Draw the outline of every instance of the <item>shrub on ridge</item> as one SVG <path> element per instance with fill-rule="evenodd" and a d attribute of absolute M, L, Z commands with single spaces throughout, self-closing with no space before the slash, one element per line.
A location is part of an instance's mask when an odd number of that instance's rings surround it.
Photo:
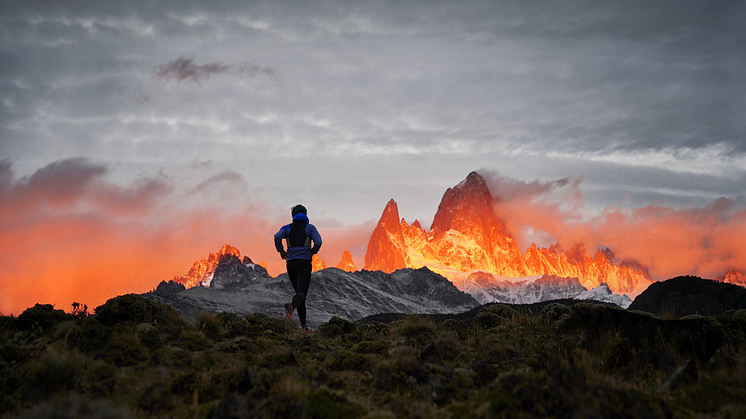
<path fill-rule="evenodd" d="M 96 317 L 101 322 L 108 325 L 112 325 L 125 322 L 144 323 L 159 323 L 177 325 L 182 326 L 186 324 L 185 320 L 170 306 L 165 304 L 161 304 L 138 295 L 134 294 L 129 294 L 116 297 L 109 300 L 101 306 L 95 308 Z"/>

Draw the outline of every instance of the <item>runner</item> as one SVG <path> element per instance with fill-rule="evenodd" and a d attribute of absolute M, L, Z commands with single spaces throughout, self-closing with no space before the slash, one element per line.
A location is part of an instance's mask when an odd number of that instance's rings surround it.
<path fill-rule="evenodd" d="M 310 283 L 312 268 L 312 258 L 319 250 L 322 244 L 322 239 L 316 227 L 309 222 L 306 208 L 302 205 L 297 205 L 292 208 L 291 213 L 293 220 L 291 224 L 283 226 L 274 236 L 275 246 L 282 259 L 286 260 L 287 274 L 296 293 L 290 303 L 285 304 L 286 318 L 292 318 L 293 311 L 297 311 L 302 329 L 309 332 L 306 322 L 306 306 L 305 302 Z M 287 240 L 287 252 L 283 246 L 283 239 Z"/>

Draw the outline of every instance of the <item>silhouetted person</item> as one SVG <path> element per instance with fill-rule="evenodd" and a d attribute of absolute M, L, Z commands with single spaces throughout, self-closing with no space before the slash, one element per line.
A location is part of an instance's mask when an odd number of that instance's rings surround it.
<path fill-rule="evenodd" d="M 296 293 L 293 298 L 291 303 L 285 304 L 286 318 L 292 318 L 293 312 L 297 310 L 298 316 L 304 331 L 308 331 L 306 320 L 306 307 L 305 302 L 310 283 L 312 268 L 312 258 L 319 250 L 322 244 L 321 236 L 315 226 L 309 223 L 306 208 L 302 205 L 296 205 L 290 210 L 293 220 L 291 224 L 283 226 L 274 236 L 275 246 L 281 257 L 286 260 L 287 272 L 292 285 Z M 287 240 L 287 252 L 283 246 L 283 239 Z"/>

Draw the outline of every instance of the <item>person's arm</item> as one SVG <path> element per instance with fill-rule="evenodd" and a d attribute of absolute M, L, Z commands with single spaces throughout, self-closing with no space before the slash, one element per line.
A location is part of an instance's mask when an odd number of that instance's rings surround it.
<path fill-rule="evenodd" d="M 313 245 L 311 249 L 312 253 L 313 254 L 317 254 L 322 244 L 322 240 L 320 235 L 317 229 L 313 225 L 309 224 L 309 228 L 310 232 L 309 236 L 310 236 L 313 243 Z"/>
<path fill-rule="evenodd" d="M 276 250 L 279 252 L 282 259 L 286 259 L 287 254 L 282 242 L 283 238 L 285 238 L 285 226 L 284 226 L 274 235 L 274 239 Z"/>

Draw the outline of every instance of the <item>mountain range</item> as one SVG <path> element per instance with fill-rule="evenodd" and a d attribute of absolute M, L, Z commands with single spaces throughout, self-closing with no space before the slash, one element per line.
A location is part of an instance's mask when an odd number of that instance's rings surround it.
<path fill-rule="evenodd" d="M 314 287 L 320 286 L 326 295 L 335 296 L 327 302 L 339 308 L 326 308 L 320 319 L 333 315 L 361 316 L 393 310 L 428 313 L 456 308 L 432 292 L 427 301 L 419 302 L 420 293 L 429 289 L 423 278 L 428 278 L 448 302 L 453 291 L 446 284 L 472 298 L 461 307 L 496 302 L 516 304 L 529 304 L 557 299 L 589 299 L 613 303 L 624 308 L 629 307 L 633 299 L 654 282 L 646 267 L 635 261 L 617 259 L 610 248 L 598 248 L 593 256 L 577 251 L 566 251 L 555 245 L 542 249 L 533 244 L 522 253 L 494 210 L 495 200 L 482 176 L 473 171 L 461 182 L 444 193 L 429 231 L 424 230 L 417 219 L 411 224 L 399 216 L 397 204 L 392 198 L 387 204 L 368 242 L 364 269 L 359 271 L 347 250 L 334 269 L 315 256 L 313 261 Z M 253 262 L 236 248 L 226 244 L 216 253 L 210 253 L 207 259 L 196 261 L 186 275 L 176 277 L 168 284 L 159 286 L 161 296 L 176 291 L 197 289 L 184 294 L 200 299 L 206 290 L 231 292 L 241 290 L 255 294 L 238 302 L 227 296 L 211 302 L 204 299 L 206 309 L 222 310 L 231 307 L 241 312 L 253 309 L 269 314 L 280 311 L 291 290 L 285 274 L 272 278 L 267 274 L 266 267 Z M 416 275 L 422 289 L 413 289 L 413 294 L 393 295 L 390 282 L 409 281 L 412 275 Z M 729 270 L 715 281 L 746 286 L 746 276 L 738 270 Z M 362 294 L 357 293 L 344 283 L 356 284 Z M 387 300 L 400 302 L 391 306 Z M 366 297 L 366 293 L 377 297 Z"/>
<path fill-rule="evenodd" d="M 335 316 L 356 320 L 378 313 L 415 313 L 424 314 L 447 313 L 459 313 L 479 306 L 478 302 L 468 294 L 458 290 L 450 281 L 426 268 L 415 269 L 405 268 L 390 274 L 379 271 L 364 271 L 348 272 L 338 268 L 328 268 L 312 273 L 311 286 L 307 297 L 308 313 L 307 324 L 313 328 Z M 208 284 L 187 289 L 184 285 L 175 281 L 162 282 L 155 291 L 143 295 L 147 297 L 170 305 L 193 322 L 202 310 L 213 312 L 232 312 L 243 314 L 259 312 L 274 316 L 284 315 L 284 304 L 291 301 L 294 292 L 285 273 L 273 279 L 262 266 L 252 263 L 248 257 L 241 258 L 230 252 L 221 255 Z"/>
<path fill-rule="evenodd" d="M 570 278 L 575 278 L 585 291 L 606 284 L 615 293 L 637 295 L 653 282 L 647 268 L 632 260 L 618 260 L 609 248 L 599 248 L 593 256 L 563 251 L 556 246 L 539 248 L 534 244 L 522 253 L 513 237 L 506 230 L 494 211 L 494 200 L 484 178 L 473 171 L 459 184 L 445 192 L 435 215 L 430 231 L 426 232 L 416 220 L 411 225 L 399 217 L 397 204 L 393 199 L 388 202 L 369 242 L 365 259 L 365 269 L 392 272 L 398 269 L 426 266 L 450 279 L 457 287 L 475 295 L 497 295 L 492 290 L 510 287 L 514 284 L 534 283 L 537 275 L 543 277 L 543 284 L 564 283 Z"/>
<path fill-rule="evenodd" d="M 356 321 L 363 319 L 395 319 L 407 314 L 436 315 L 440 318 L 457 318 L 474 314 L 484 301 L 456 288 L 449 280 L 427 268 L 404 268 L 389 274 L 381 271 L 364 271 L 346 272 L 336 267 L 313 272 L 308 300 L 308 326 L 315 328 L 335 316 Z M 654 283 L 632 302 L 628 297 L 613 294 L 607 285 L 603 284 L 591 290 L 576 292 L 581 288 L 577 281 L 541 276 L 525 280 L 521 287 L 493 291 L 502 302 L 521 311 L 538 312 L 546 305 L 555 302 L 568 306 L 584 300 L 592 300 L 661 316 L 671 315 L 677 318 L 693 314 L 714 315 L 730 310 L 746 309 L 746 289 L 723 281 L 702 279 L 695 277 L 680 277 Z M 188 288 L 174 281 L 161 282 L 155 291 L 144 294 L 147 298 L 170 305 L 194 324 L 200 312 L 230 312 L 239 314 L 262 313 L 277 318 L 284 314 L 284 303 L 290 300 L 294 292 L 285 273 L 273 279 L 262 266 L 252 263 L 248 257 L 241 258 L 229 252 L 220 256 L 209 284 Z M 505 281 L 516 281 L 514 277 Z M 479 289 L 493 289 L 483 286 Z"/>

